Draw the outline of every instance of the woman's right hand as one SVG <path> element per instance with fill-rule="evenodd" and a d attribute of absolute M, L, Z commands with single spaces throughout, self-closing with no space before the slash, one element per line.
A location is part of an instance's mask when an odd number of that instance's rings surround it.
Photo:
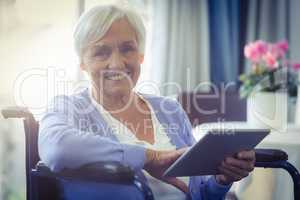
<path fill-rule="evenodd" d="M 144 167 L 144 169 L 152 176 L 163 181 L 176 187 L 185 193 L 188 193 L 188 188 L 186 184 L 182 181 L 178 179 L 175 177 L 164 177 L 163 175 L 166 169 L 174 163 L 187 149 L 188 148 L 182 148 L 182 149 L 171 151 L 158 151 L 147 149 L 146 152 L 146 159 L 147 157 Z"/>

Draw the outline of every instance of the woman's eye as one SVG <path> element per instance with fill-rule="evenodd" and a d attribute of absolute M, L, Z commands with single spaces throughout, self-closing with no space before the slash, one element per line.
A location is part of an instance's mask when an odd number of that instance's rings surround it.
<path fill-rule="evenodd" d="M 109 55 L 109 52 L 104 50 L 100 50 L 99 52 L 98 50 L 95 54 L 95 56 L 105 56 Z"/>
<path fill-rule="evenodd" d="M 111 53 L 111 50 L 107 48 L 99 48 L 101 49 L 97 49 L 94 53 L 94 55 L 93 53 L 94 57 L 100 58 L 103 59 L 109 57 Z"/>
<path fill-rule="evenodd" d="M 119 50 L 123 53 L 128 53 L 136 50 L 136 48 L 132 46 L 125 46 L 123 47 Z"/>

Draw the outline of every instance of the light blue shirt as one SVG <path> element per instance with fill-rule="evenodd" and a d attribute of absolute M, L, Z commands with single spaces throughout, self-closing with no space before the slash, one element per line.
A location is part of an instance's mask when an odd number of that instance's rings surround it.
<path fill-rule="evenodd" d="M 140 176 L 146 159 L 145 151 L 147 150 L 143 146 L 120 143 L 115 135 L 103 118 L 89 97 L 89 91 L 86 89 L 79 93 L 68 96 L 63 95 L 55 97 L 49 106 L 46 113 L 40 121 L 39 146 L 39 154 L 42 161 L 54 171 L 59 171 L 65 168 L 77 168 L 85 164 L 101 161 L 117 161 L 132 168 Z M 193 145 L 196 142 L 192 135 L 192 128 L 189 119 L 178 102 L 165 97 L 142 94 L 145 99 L 150 103 L 159 121 L 164 127 L 167 134 L 171 142 L 177 149 Z M 231 186 L 225 186 L 218 184 L 213 176 L 196 176 L 190 178 L 189 184 L 189 188 L 192 199 L 197 200 L 223 199 Z"/>

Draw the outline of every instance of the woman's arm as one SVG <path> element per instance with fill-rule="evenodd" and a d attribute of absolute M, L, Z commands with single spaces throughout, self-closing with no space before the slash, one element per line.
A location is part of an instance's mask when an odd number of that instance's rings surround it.
<path fill-rule="evenodd" d="M 88 132 L 78 129 L 79 118 L 79 114 L 75 112 L 75 103 L 67 96 L 59 96 L 52 101 L 47 112 L 40 122 L 39 142 L 39 154 L 42 161 L 54 171 L 58 171 L 64 168 L 76 168 L 85 164 L 101 161 L 117 161 L 124 165 L 130 166 L 134 170 L 141 170 L 143 167 L 146 159 L 145 148 L 139 146 L 122 144 L 112 140 L 110 138 L 99 135 L 95 135 Z"/>

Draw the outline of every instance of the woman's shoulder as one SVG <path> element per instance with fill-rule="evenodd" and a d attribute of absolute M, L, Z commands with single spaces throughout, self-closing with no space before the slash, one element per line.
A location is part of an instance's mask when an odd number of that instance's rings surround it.
<path fill-rule="evenodd" d="M 49 101 L 48 107 L 57 108 L 66 108 L 66 106 L 69 108 L 79 109 L 81 108 L 85 108 L 91 105 L 90 100 L 88 96 L 88 89 L 86 88 L 87 89 L 83 89 L 78 92 L 71 94 L 67 95 L 67 94 L 58 95 L 54 96 L 50 102 Z"/>
<path fill-rule="evenodd" d="M 57 100 L 70 101 L 74 102 L 74 103 L 82 101 L 87 101 L 89 100 L 88 95 L 88 88 L 84 88 L 77 92 L 75 92 L 71 94 L 62 94 L 54 96 L 53 100 Z"/>

